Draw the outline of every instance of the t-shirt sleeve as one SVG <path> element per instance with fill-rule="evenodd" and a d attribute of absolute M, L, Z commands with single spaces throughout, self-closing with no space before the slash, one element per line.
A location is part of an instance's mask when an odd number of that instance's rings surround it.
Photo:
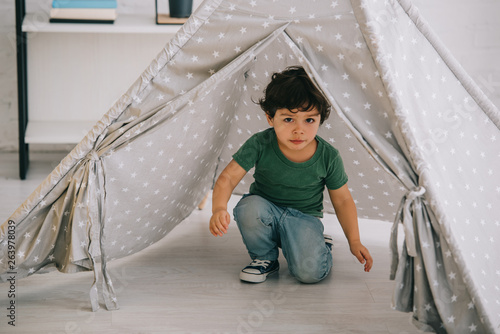
<path fill-rule="evenodd" d="M 325 179 L 325 184 L 328 189 L 333 190 L 338 189 L 345 185 L 348 181 L 348 177 L 345 171 L 342 159 L 340 155 L 336 152 L 337 153 L 330 161 L 328 170 L 328 174 Z"/>
<path fill-rule="evenodd" d="M 260 155 L 260 144 L 258 140 L 257 135 L 254 135 L 248 139 L 232 157 L 243 169 L 248 172 L 252 168 L 254 167 Z"/>

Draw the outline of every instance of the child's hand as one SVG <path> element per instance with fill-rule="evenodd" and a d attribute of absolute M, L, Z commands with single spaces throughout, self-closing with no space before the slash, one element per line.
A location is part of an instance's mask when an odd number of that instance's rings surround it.
<path fill-rule="evenodd" d="M 364 264 L 364 270 L 365 272 L 369 272 L 372 267 L 373 263 L 373 260 L 367 248 L 360 243 L 362 242 L 356 242 L 350 245 L 350 249 L 353 255 L 357 258 L 360 263 Z"/>
<path fill-rule="evenodd" d="M 227 229 L 229 225 L 230 221 L 230 217 L 229 213 L 225 210 L 221 209 L 213 213 L 212 218 L 211 216 L 209 228 L 211 233 L 215 236 L 223 236 L 223 234 L 227 233 Z"/>

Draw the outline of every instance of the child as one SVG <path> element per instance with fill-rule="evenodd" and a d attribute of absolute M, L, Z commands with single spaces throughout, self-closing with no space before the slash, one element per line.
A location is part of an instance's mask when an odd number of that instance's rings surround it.
<path fill-rule="evenodd" d="M 272 80 L 265 90 L 265 96 L 258 102 L 266 114 L 270 128 L 254 135 L 234 154 L 233 158 L 220 175 L 213 189 L 213 214 L 210 220 L 210 231 L 215 236 L 223 236 L 227 231 L 230 220 L 227 204 L 233 190 L 248 171 L 255 166 L 254 181 L 250 188 L 250 193 L 241 198 L 233 213 L 252 262 L 240 272 L 240 280 L 256 283 L 265 281 L 268 275 L 279 270 L 278 255 L 280 246 L 287 261 L 290 273 L 298 280 L 304 283 L 316 283 L 327 276 L 332 266 L 332 238 L 323 234 L 324 228 L 319 218 L 323 217 L 323 191 L 326 186 L 339 221 L 347 238 L 352 254 L 363 264 L 366 272 L 370 271 L 373 261 L 368 250 L 360 242 L 356 208 L 347 185 L 347 178 L 339 152 L 316 134 L 319 128 L 329 115 L 329 103 L 311 81 L 302 67 L 289 67 L 283 72 L 273 74 Z"/>

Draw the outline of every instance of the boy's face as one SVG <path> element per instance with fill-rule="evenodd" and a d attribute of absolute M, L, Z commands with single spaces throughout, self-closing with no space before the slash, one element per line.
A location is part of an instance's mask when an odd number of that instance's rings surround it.
<path fill-rule="evenodd" d="M 315 153 L 317 145 L 315 138 L 319 128 L 321 117 L 316 108 L 306 111 L 298 111 L 296 108 L 291 111 L 287 109 L 278 109 L 273 118 L 266 114 L 268 122 L 274 128 L 280 149 L 285 156 L 289 159 L 296 162 L 304 162 L 311 158 Z"/>

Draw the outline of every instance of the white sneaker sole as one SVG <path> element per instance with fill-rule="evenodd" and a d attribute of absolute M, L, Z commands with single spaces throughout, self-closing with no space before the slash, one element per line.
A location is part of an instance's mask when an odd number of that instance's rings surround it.
<path fill-rule="evenodd" d="M 252 283 L 261 283 L 265 281 L 266 281 L 268 275 L 272 274 L 279 271 L 279 268 L 276 268 L 276 269 L 267 273 L 263 274 L 254 274 L 248 273 L 241 271 L 240 274 L 240 280 Z"/>

